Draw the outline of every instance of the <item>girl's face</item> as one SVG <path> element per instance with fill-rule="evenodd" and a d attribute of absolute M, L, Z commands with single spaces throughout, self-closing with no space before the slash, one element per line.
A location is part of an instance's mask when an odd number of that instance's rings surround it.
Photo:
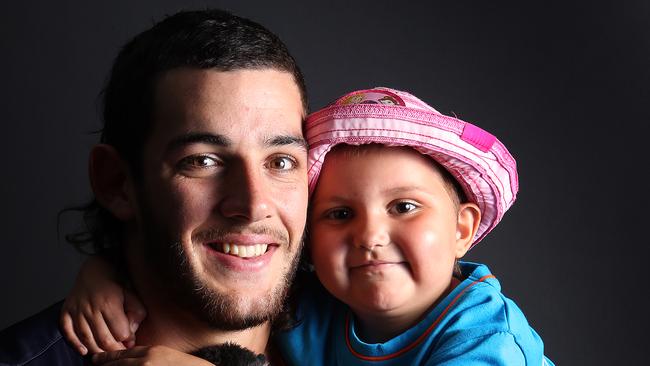
<path fill-rule="evenodd" d="M 319 279 L 332 294 L 350 306 L 358 316 L 405 317 L 420 316 L 449 288 L 455 259 L 463 256 L 470 244 L 458 224 L 460 216 L 458 206 L 452 198 L 440 173 L 429 158 L 409 148 L 384 147 L 362 148 L 360 152 L 350 151 L 358 148 L 346 147 L 329 153 L 325 161 L 312 202 L 310 223 L 311 255 Z"/>

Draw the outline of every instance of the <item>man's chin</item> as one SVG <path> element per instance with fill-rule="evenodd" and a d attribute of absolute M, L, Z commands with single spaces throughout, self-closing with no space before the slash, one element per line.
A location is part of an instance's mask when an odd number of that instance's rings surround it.
<path fill-rule="evenodd" d="M 289 265 L 281 270 L 281 274 L 254 275 L 249 278 L 226 279 L 230 273 L 225 274 L 199 270 L 188 266 L 183 277 L 191 282 L 179 287 L 178 291 L 182 292 L 189 288 L 193 289 L 187 297 L 191 307 L 199 317 L 216 329 L 227 330 L 242 330 L 258 326 L 268 322 L 273 322 L 284 310 L 284 303 L 297 269 L 299 257 L 296 255 L 288 261 Z M 270 283 L 269 278 L 273 278 L 275 280 Z"/>
<path fill-rule="evenodd" d="M 286 293 L 286 289 L 274 290 L 262 296 L 252 296 L 240 297 L 236 295 L 223 294 L 204 290 L 194 294 L 194 298 L 199 308 L 196 313 L 200 317 L 214 328 L 233 331 L 238 330 L 242 330 L 255 327 L 274 320 L 282 310 L 284 300 Z"/>

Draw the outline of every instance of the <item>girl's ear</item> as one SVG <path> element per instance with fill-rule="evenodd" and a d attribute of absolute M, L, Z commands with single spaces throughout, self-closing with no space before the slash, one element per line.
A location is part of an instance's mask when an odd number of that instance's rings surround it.
<path fill-rule="evenodd" d="M 456 258 L 459 259 L 463 257 L 470 248 L 480 223 L 481 217 L 481 212 L 477 205 L 473 203 L 464 203 L 459 205 L 456 232 Z"/>
<path fill-rule="evenodd" d="M 133 219 L 135 212 L 135 198 L 133 188 L 133 183 L 127 165 L 122 159 L 119 154 L 112 146 L 104 144 L 99 144 L 94 146 L 90 153 L 89 164 L 89 174 L 92 189 L 99 204 L 112 213 L 118 220 L 125 221 Z"/>

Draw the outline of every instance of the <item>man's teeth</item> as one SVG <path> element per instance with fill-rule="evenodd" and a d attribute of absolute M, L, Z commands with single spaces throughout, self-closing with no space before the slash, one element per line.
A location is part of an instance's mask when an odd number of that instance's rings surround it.
<path fill-rule="evenodd" d="M 259 256 L 265 253 L 268 247 L 268 244 L 264 244 L 246 245 L 248 246 L 232 244 L 224 243 L 222 249 L 224 253 L 243 258 L 247 258 Z"/>

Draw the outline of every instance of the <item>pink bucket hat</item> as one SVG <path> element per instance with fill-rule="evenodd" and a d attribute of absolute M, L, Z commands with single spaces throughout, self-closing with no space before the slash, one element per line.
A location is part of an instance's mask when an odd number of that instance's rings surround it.
<path fill-rule="evenodd" d="M 379 88 L 357 91 L 346 94 L 328 106 L 308 116 L 306 123 L 306 135 L 310 147 L 309 158 L 309 191 L 313 192 L 326 155 L 336 144 L 358 145 L 376 143 L 392 146 L 409 146 L 430 157 L 446 168 L 462 187 L 469 200 L 477 204 L 482 213 L 482 218 L 472 246 L 476 244 L 499 223 L 505 212 L 514 202 L 518 189 L 518 179 L 515 161 L 503 144 L 494 136 L 474 125 L 442 114 L 411 94 L 393 89 Z"/>

